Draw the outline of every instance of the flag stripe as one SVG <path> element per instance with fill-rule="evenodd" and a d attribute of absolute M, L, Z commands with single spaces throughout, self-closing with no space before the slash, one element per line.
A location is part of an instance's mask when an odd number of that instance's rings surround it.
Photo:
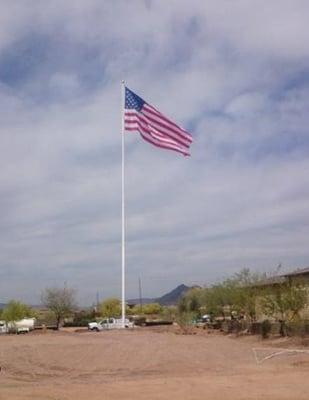
<path fill-rule="evenodd" d="M 149 105 L 146 103 L 142 108 L 151 114 L 156 117 L 158 117 L 163 121 L 164 121 L 169 125 L 171 125 L 183 134 L 185 138 L 192 142 L 192 138 L 191 134 L 170 120 L 153 107 Z"/>
<path fill-rule="evenodd" d="M 175 142 L 170 139 L 163 136 L 159 135 L 151 129 L 152 128 L 148 126 L 141 123 L 137 120 L 134 124 L 135 128 L 141 133 L 141 131 L 146 134 L 151 136 L 154 140 L 158 140 L 164 142 L 164 144 L 171 146 L 172 148 L 176 148 L 183 151 L 187 152 L 187 150 L 185 149 L 176 142 Z"/>
<path fill-rule="evenodd" d="M 172 132 L 177 135 L 181 139 L 185 141 L 189 144 L 193 141 L 191 137 L 187 137 L 181 129 L 178 129 L 172 125 L 170 125 L 164 120 L 159 116 L 152 113 L 149 113 L 147 109 L 143 108 L 142 110 L 142 114 L 149 119 L 150 123 L 155 123 L 159 125 L 161 127 L 168 130 L 168 131 Z"/>
<path fill-rule="evenodd" d="M 140 133 L 143 138 L 143 139 L 152 144 L 158 147 L 166 149 L 171 149 L 170 147 L 165 146 L 159 142 L 155 143 L 155 142 L 151 140 L 146 137 L 141 133 Z M 182 154 L 186 156 L 190 156 L 190 153 L 186 151 L 177 149 L 172 149 L 173 150 Z"/>
<path fill-rule="evenodd" d="M 181 145 L 186 147 L 189 148 L 190 144 L 182 139 L 178 134 L 176 134 L 172 131 L 161 127 L 160 124 L 152 123 L 154 122 L 149 121 L 148 117 L 145 116 L 145 114 L 141 115 L 137 115 L 136 113 L 126 112 L 125 115 L 126 119 L 125 122 L 127 122 L 129 117 L 129 119 L 133 118 L 133 119 L 137 117 L 146 124 L 154 128 L 163 135 L 170 137 L 173 140 L 177 142 Z"/>
<path fill-rule="evenodd" d="M 169 143 L 177 146 L 181 148 L 183 146 L 180 146 L 178 142 L 171 139 L 172 138 L 167 137 L 151 127 L 142 123 L 138 120 L 136 119 L 134 120 L 126 121 L 127 127 L 131 127 L 129 128 L 133 130 L 136 129 L 137 131 L 139 127 L 143 128 L 149 132 L 152 136 L 167 143 Z"/>
<path fill-rule="evenodd" d="M 140 133 L 143 138 L 143 139 L 156 146 L 161 148 L 173 150 L 187 156 L 191 155 L 189 153 L 189 152 L 183 149 L 179 148 L 175 148 L 166 145 L 160 141 L 158 141 L 154 140 L 151 136 L 146 134 L 141 131 L 140 132 Z"/>
<path fill-rule="evenodd" d="M 138 131 L 144 139 L 153 144 L 159 147 L 172 150 L 177 151 L 185 155 L 189 155 L 189 153 L 187 149 L 183 148 L 176 143 L 168 141 L 166 140 L 168 139 L 162 140 L 161 138 L 157 138 L 151 133 L 150 129 L 144 126 L 138 121 L 136 121 L 131 127 L 127 126 L 127 128 L 125 129 Z"/>
<path fill-rule="evenodd" d="M 151 117 L 150 117 L 145 113 L 143 113 L 143 118 L 145 118 L 148 124 L 153 126 L 161 132 L 168 135 L 174 139 L 178 141 L 183 145 L 189 147 L 191 143 L 185 138 L 181 135 L 175 130 L 170 128 Z"/>

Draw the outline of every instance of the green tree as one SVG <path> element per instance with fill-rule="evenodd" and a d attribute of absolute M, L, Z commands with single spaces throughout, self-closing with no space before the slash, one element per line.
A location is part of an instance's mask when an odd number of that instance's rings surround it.
<path fill-rule="evenodd" d="M 60 325 L 64 318 L 68 317 L 72 315 L 77 306 L 75 294 L 75 290 L 71 288 L 67 288 L 66 286 L 63 288 L 46 288 L 42 294 L 41 298 L 43 303 L 55 316 L 57 325 L 57 329 L 59 329 Z"/>
<path fill-rule="evenodd" d="M 119 317 L 121 314 L 121 301 L 117 298 L 108 298 L 100 304 L 100 308 L 99 306 L 101 316 L 105 318 L 115 317 Z"/>
<path fill-rule="evenodd" d="M 296 321 L 300 319 L 300 312 L 306 305 L 308 301 L 308 297 L 306 289 L 302 282 L 290 280 L 275 284 L 271 287 L 264 289 L 260 302 L 263 312 L 268 316 L 275 318 L 280 324 L 280 334 L 284 337 L 286 334 L 286 326 L 287 322 Z"/>
<path fill-rule="evenodd" d="M 147 315 L 156 314 L 160 314 L 162 310 L 162 306 L 158 303 L 150 303 L 142 306 L 142 313 Z"/>
<path fill-rule="evenodd" d="M 23 303 L 15 300 L 11 300 L 4 309 L 3 309 L 1 318 L 7 322 L 12 322 L 20 320 L 24 318 L 31 318 L 36 316 L 36 313 L 30 307 Z"/>
<path fill-rule="evenodd" d="M 178 305 L 178 309 L 180 313 L 188 313 L 198 318 L 202 313 L 207 313 L 215 317 L 221 316 L 224 317 L 235 313 L 239 315 L 245 315 L 251 319 L 255 319 L 255 309 L 256 297 L 258 294 L 257 283 L 266 277 L 263 275 L 251 273 L 250 269 L 244 269 L 223 281 L 206 288 L 195 288 L 189 291 L 185 296 L 181 298 Z"/>
<path fill-rule="evenodd" d="M 259 282 L 265 279 L 265 274 L 257 274 L 253 273 L 248 269 L 242 269 L 242 270 L 222 282 L 205 289 L 204 292 L 204 298 L 203 303 L 208 313 L 212 314 L 215 316 L 226 316 L 226 314 L 236 313 L 238 315 L 244 315 L 251 320 L 255 320 L 256 306 L 256 299 L 259 294 Z"/>
<path fill-rule="evenodd" d="M 186 312 L 196 316 L 200 313 L 200 309 L 203 304 L 203 289 L 198 288 L 194 288 L 190 290 L 179 300 L 178 307 L 179 312 L 182 313 Z"/>

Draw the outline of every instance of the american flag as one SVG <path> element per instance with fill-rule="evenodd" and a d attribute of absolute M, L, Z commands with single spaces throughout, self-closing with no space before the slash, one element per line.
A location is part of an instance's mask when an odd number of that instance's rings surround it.
<path fill-rule="evenodd" d="M 180 153 L 186 156 L 190 156 L 189 149 L 190 145 L 192 142 L 192 135 L 180 127 L 166 117 L 153 107 L 146 102 L 140 97 L 126 87 L 125 90 L 125 111 L 124 116 L 125 120 L 124 127 L 126 131 L 135 131 L 139 132 L 143 139 L 158 147 L 175 151 Z"/>

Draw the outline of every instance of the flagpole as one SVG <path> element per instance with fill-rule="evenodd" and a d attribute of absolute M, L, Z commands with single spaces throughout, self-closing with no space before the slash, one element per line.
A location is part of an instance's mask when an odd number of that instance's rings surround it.
<path fill-rule="evenodd" d="M 122 328 L 125 328 L 125 310 L 126 306 L 125 301 L 125 145 L 124 134 L 125 132 L 124 127 L 125 93 L 125 82 L 126 81 L 122 80 L 121 88 L 122 98 L 122 110 L 121 115 L 122 121 L 121 125 L 122 133 L 122 171 L 121 176 L 122 174 L 122 249 L 121 253 L 122 265 L 122 304 L 121 302 L 122 308 Z"/>

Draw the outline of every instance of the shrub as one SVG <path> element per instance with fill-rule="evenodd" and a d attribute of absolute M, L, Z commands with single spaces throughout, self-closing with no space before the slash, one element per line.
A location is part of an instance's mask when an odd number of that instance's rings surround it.
<path fill-rule="evenodd" d="M 261 324 L 261 330 L 262 338 L 264 339 L 268 338 L 271 331 L 271 325 L 270 321 L 266 319 L 267 320 L 264 320 Z"/>

